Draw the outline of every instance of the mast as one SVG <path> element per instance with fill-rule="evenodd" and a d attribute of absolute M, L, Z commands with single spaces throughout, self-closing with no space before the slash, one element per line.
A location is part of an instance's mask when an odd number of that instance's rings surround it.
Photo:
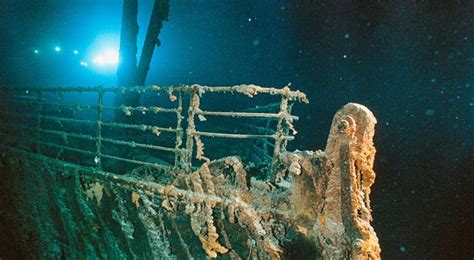
<path fill-rule="evenodd" d="M 158 36 L 163 26 L 163 22 L 168 20 L 169 10 L 169 0 L 155 0 L 146 35 L 146 38 L 142 49 L 142 53 L 140 59 L 137 72 L 137 81 L 138 85 L 144 85 L 149 69 L 155 46 L 160 46 L 160 42 Z"/>

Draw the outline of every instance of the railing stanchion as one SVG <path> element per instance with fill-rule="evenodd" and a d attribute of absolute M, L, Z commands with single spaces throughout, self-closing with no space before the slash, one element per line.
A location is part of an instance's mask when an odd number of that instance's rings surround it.
<path fill-rule="evenodd" d="M 286 152 L 289 139 L 285 138 L 282 143 L 280 153 Z M 290 102 L 288 105 L 287 112 L 289 117 L 291 117 L 292 110 L 294 102 Z M 287 136 L 289 135 L 290 126 L 286 122 L 284 129 L 284 135 Z"/>
<path fill-rule="evenodd" d="M 40 148 L 41 144 L 39 143 L 41 139 L 41 123 L 42 119 L 41 115 L 42 105 L 41 107 L 42 101 L 42 91 L 38 90 L 37 93 L 37 108 L 36 127 L 36 136 L 35 140 L 38 141 L 34 143 L 36 143 L 36 152 L 39 154 L 41 154 L 41 150 Z"/>
<path fill-rule="evenodd" d="M 272 163 L 270 169 L 270 176 L 271 176 L 270 180 L 274 183 L 276 176 L 276 172 L 278 165 L 280 152 L 281 150 L 282 137 L 284 136 L 284 131 L 283 122 L 288 112 L 288 97 L 283 95 L 282 96 L 279 112 L 279 117 L 275 134 L 275 143 L 273 154 Z"/>
<path fill-rule="evenodd" d="M 186 169 L 184 169 L 188 172 L 192 171 L 192 163 L 193 143 L 194 145 L 193 139 L 193 135 L 195 131 L 194 117 L 196 112 L 196 106 L 199 106 L 199 100 L 198 89 L 194 89 L 190 97 L 190 101 L 188 111 L 188 117 L 187 119 L 188 123 L 186 131 L 186 142 L 185 159 Z"/>
<path fill-rule="evenodd" d="M 99 88 L 98 93 L 98 97 L 97 118 L 97 130 L 96 151 L 96 156 L 94 160 L 98 169 L 100 170 L 102 169 L 101 156 L 102 137 L 102 133 L 103 113 L 103 102 L 104 90 L 101 88 Z"/>
<path fill-rule="evenodd" d="M 177 169 L 181 168 L 181 163 L 179 162 L 183 159 L 182 156 L 183 156 L 181 148 L 183 134 L 182 121 L 183 115 L 182 117 L 183 105 L 183 96 L 181 92 L 180 92 L 178 96 L 178 106 L 176 110 L 177 122 L 176 129 L 175 152 L 175 161 L 174 165 L 175 169 Z"/>

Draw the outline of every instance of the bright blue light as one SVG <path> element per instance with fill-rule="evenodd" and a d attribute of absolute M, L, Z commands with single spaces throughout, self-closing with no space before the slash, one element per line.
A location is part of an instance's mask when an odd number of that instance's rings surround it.
<path fill-rule="evenodd" d="M 80 65 L 84 67 L 88 67 L 88 63 L 83 61 L 82 62 L 81 60 Z"/>
<path fill-rule="evenodd" d="M 53 49 L 57 52 L 60 52 L 61 50 L 62 49 L 58 46 L 57 46 Z"/>
<path fill-rule="evenodd" d="M 39 52 L 36 48 L 34 51 L 35 54 L 38 54 Z"/>
<path fill-rule="evenodd" d="M 73 54 L 78 55 L 79 54 L 78 50 L 74 50 L 73 53 Z"/>
<path fill-rule="evenodd" d="M 115 74 L 119 61 L 119 35 L 114 33 L 115 34 L 102 34 L 97 36 L 97 37 L 88 48 L 80 54 L 84 56 L 85 61 L 89 62 L 89 68 L 95 72 L 99 74 L 107 75 L 111 75 Z"/>
<path fill-rule="evenodd" d="M 119 60 L 119 56 L 117 51 L 110 49 L 103 51 L 96 55 L 93 59 L 93 63 L 97 64 L 99 66 L 115 66 L 118 64 Z"/>

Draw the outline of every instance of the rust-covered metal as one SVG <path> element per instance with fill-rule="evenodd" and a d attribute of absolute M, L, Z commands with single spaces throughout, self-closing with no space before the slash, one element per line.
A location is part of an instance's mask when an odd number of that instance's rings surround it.
<path fill-rule="evenodd" d="M 97 114 L 95 119 L 64 118 L 72 120 L 96 122 L 96 136 L 70 132 L 66 129 L 51 130 L 46 127 L 48 117 L 60 121 L 61 116 L 44 114 L 37 106 L 26 115 L 41 119 L 28 123 L 15 121 L 11 115 L 27 112 L 2 111 L 2 118 L 12 121 L 11 130 L 3 128 L 0 149 L 2 153 L 1 170 L 13 174 L 9 178 L 12 189 L 18 193 L 19 206 L 26 225 L 24 231 L 38 236 L 30 255 L 46 257 L 71 257 L 189 259 L 216 258 L 245 259 L 296 259 L 304 257 L 318 259 L 380 259 L 380 249 L 377 237 L 371 223 L 370 190 L 376 178 L 373 168 L 375 153 L 373 142 L 376 120 L 371 111 L 362 105 L 350 103 L 339 110 L 334 117 L 325 151 L 286 151 L 286 143 L 296 132 L 292 122 L 298 118 L 290 114 L 292 101 L 308 102 L 303 93 L 288 89 L 265 88 L 253 85 L 242 85 L 230 87 L 212 87 L 194 85 L 174 87 L 136 87 L 133 91 L 160 91 L 168 94 L 171 102 L 177 102 L 176 107 L 169 111 L 177 115 L 176 127 L 168 128 L 174 137 L 174 148 L 104 137 L 103 93 L 107 93 L 107 88 L 89 88 L 85 90 L 98 93 Z M 268 146 L 267 139 L 273 140 L 267 167 L 256 174 L 255 165 L 246 162 L 240 154 L 211 160 L 205 157 L 201 136 L 226 138 L 263 138 Z M 239 111 L 201 111 L 200 101 L 205 92 L 241 94 L 250 97 L 260 94 L 279 95 L 281 100 L 278 112 Z M 243 134 L 199 131 L 193 119 L 206 115 L 230 117 L 260 117 L 264 120 L 278 120 L 271 134 Z M 107 141 L 133 149 L 137 146 L 174 153 L 173 162 L 168 164 L 106 154 L 102 146 Z M 136 165 L 133 170 L 121 174 L 103 167 L 102 158 Z M 95 160 L 95 164 L 83 165 L 70 161 L 59 155 L 66 149 L 85 154 L 85 159 Z M 71 146 L 68 138 L 90 139 L 95 142 L 91 151 Z M 150 131 L 160 138 L 160 127 L 145 124 L 129 125 L 141 131 Z M 121 106 L 124 113 L 155 113 L 153 109 Z M 2 98 L 11 101 L 11 94 L 26 90 L 10 89 L 2 92 Z M 63 142 L 41 138 L 41 131 L 62 138 Z M 54 158 L 48 151 L 48 145 L 58 150 Z M 27 92 L 36 94 L 47 90 L 34 89 Z M 203 162 L 195 166 L 192 156 Z M 186 110 L 183 102 L 185 95 L 189 103 Z M 108 122 L 114 126 L 123 126 L 118 122 Z M 74 87 L 65 91 L 80 91 Z M 60 88 L 48 90 L 60 92 Z M 42 100 L 29 99 L 34 103 Z M 26 124 L 19 127 L 12 124 Z"/>

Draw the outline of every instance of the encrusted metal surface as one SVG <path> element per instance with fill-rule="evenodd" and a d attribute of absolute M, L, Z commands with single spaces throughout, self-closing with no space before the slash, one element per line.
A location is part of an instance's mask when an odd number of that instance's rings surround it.
<path fill-rule="evenodd" d="M 43 129 L 44 123 L 41 118 L 34 124 L 23 126 L 32 134 L 5 132 L 0 147 L 2 158 L 0 165 L 2 172 L 11 172 L 8 179 L 12 189 L 16 192 L 25 233 L 34 234 L 36 238 L 31 248 L 30 256 L 55 257 L 145 258 L 160 259 L 196 259 L 220 257 L 234 259 L 295 259 L 305 257 L 329 259 L 380 259 L 380 249 L 376 235 L 371 225 L 370 188 L 375 180 L 373 165 L 375 153 L 373 142 L 375 118 L 366 107 L 356 104 L 348 104 L 335 114 L 325 151 L 286 151 L 286 142 L 295 130 L 291 122 L 298 118 L 291 115 L 288 102 L 296 100 L 307 101 L 302 93 L 283 89 L 264 88 L 252 85 L 213 88 L 194 85 L 190 87 L 165 88 L 170 98 L 179 102 L 174 112 L 179 120 L 175 129 L 175 147 L 166 148 L 176 155 L 174 165 L 158 162 L 141 161 L 130 158 L 106 155 L 101 148 L 104 142 L 111 142 L 133 148 L 139 145 L 158 150 L 153 145 L 130 142 L 102 137 L 104 129 L 96 127 L 96 136 L 59 130 Z M 199 98 L 206 92 L 238 93 L 251 97 L 259 93 L 281 95 L 278 113 L 262 112 L 262 119 L 274 118 L 278 120 L 274 134 L 232 134 L 198 131 L 194 119 L 200 115 L 232 116 L 232 112 L 201 111 Z M 270 174 L 255 174 L 256 166 L 247 164 L 237 155 L 214 160 L 205 158 L 201 137 L 206 135 L 228 138 L 268 138 L 275 141 L 271 158 L 267 161 Z M 42 130 L 67 139 L 72 137 L 93 139 L 96 149 L 85 152 L 96 158 L 96 164 L 87 166 L 65 161 L 62 157 L 53 158 L 44 149 L 50 144 L 61 150 L 67 149 L 83 150 L 39 138 Z M 102 169 L 101 158 L 111 158 L 115 160 L 142 165 L 124 174 L 119 174 Z M 98 126 L 103 126 L 102 103 L 104 87 L 87 91 L 99 91 L 96 119 L 69 119 L 95 121 Z M 183 107 L 183 95 L 190 95 L 185 127 L 181 127 Z M 139 107 L 129 108 L 123 106 L 124 113 L 147 113 L 153 110 Z M 204 162 L 199 168 L 192 167 L 193 144 L 196 144 L 196 158 Z M 235 117 L 259 117 L 259 112 L 236 112 Z M 159 130 L 145 126 L 143 131 L 150 130 L 159 136 Z M 30 138 L 29 145 L 19 145 L 19 141 Z M 164 90 L 155 86 L 146 90 Z M 67 91 L 78 91 L 73 87 Z M 11 113 L 4 113 L 8 119 Z"/>
<path fill-rule="evenodd" d="M 35 132 L 34 139 L 26 134 L 17 134 L 17 141 L 31 143 L 37 146 L 47 146 L 89 155 L 94 152 L 96 157 L 88 159 L 95 162 L 97 168 L 100 169 L 103 157 L 141 165 L 150 165 L 150 163 L 103 153 L 102 143 L 107 142 L 117 145 L 146 148 L 174 153 L 175 157 L 173 168 L 178 168 L 189 172 L 192 168 L 192 155 L 196 143 L 196 159 L 205 161 L 204 146 L 200 136 L 236 139 L 271 139 L 275 141 L 273 162 L 276 162 L 282 140 L 290 140 L 294 137 L 285 133 L 284 128 L 293 128 L 293 121 L 299 118 L 291 115 L 288 109 L 288 103 L 293 101 L 308 102 L 304 93 L 297 91 L 292 91 L 287 87 L 281 89 L 260 87 L 255 85 L 241 85 L 226 87 L 211 87 L 194 84 L 190 86 L 171 86 L 167 87 L 153 86 L 122 88 L 84 87 L 52 88 L 6 88 L 0 89 L 1 96 L 4 107 L 0 114 L 7 118 L 37 118 L 36 123 L 32 125 L 26 125 L 18 123 L 8 126 L 2 133 L 12 127 L 16 127 L 22 130 L 30 130 Z M 203 111 L 200 107 L 200 99 L 206 92 L 216 93 L 240 94 L 250 98 L 260 94 L 275 95 L 281 96 L 281 103 L 279 113 L 219 111 Z M 202 120 L 207 116 L 270 118 L 278 119 L 278 124 L 273 134 L 241 134 L 199 131 L 195 125 L 195 116 Z M 104 106 L 104 95 L 108 93 L 118 93 L 137 92 L 142 95 L 148 91 L 168 94 L 170 102 L 177 105 L 174 109 L 154 106 Z M 163 132 L 175 132 L 175 147 L 166 147 L 140 143 L 133 141 L 126 141 L 103 137 L 104 126 L 113 129 L 133 129 L 145 132 L 149 131 L 158 136 Z M 104 110 L 115 110 L 122 111 L 127 117 L 135 113 L 141 114 L 176 113 L 176 127 L 165 127 L 136 122 L 134 123 L 104 122 Z M 57 95 L 57 99 L 61 99 L 62 95 L 73 93 L 85 93 L 88 92 L 97 94 L 97 104 L 74 104 L 54 103 L 44 98 L 45 93 Z M 41 133 L 55 134 L 65 139 L 70 137 L 96 141 L 95 151 L 90 151 L 75 147 L 70 147 L 67 143 L 61 144 L 54 142 L 41 140 Z M 96 110 L 96 120 L 60 116 L 44 110 L 45 106 L 51 108 L 55 111 L 62 111 L 62 109 L 76 110 L 80 112 L 84 109 Z M 86 125 L 96 125 L 95 135 L 86 135 L 80 132 L 65 131 L 61 129 L 62 122 L 76 123 L 81 126 Z M 189 103 L 187 117 L 183 112 L 183 96 L 189 96 Z M 29 105 L 34 109 L 21 113 L 17 112 L 15 107 Z M 60 125 L 59 129 L 45 129 L 45 125 L 54 121 Z M 160 168 L 170 166 L 158 163 L 154 163 Z M 187 120 L 184 127 L 182 123 L 183 119 Z"/>

